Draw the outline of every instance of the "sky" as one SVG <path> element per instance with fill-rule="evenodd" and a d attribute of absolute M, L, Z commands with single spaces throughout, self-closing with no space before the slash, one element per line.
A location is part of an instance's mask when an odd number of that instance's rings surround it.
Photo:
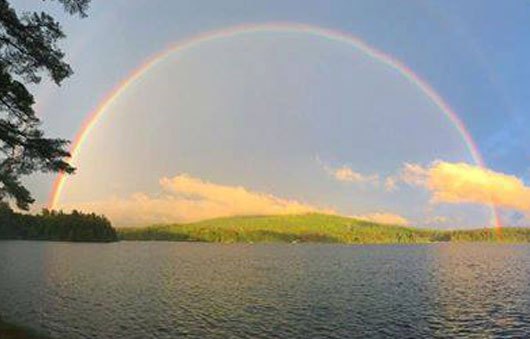
<path fill-rule="evenodd" d="M 530 6 L 527 1 L 400 1 L 265 1 L 93 1 L 86 19 L 65 15 L 57 3 L 17 0 L 17 9 L 46 9 L 61 22 L 67 37 L 61 44 L 75 73 L 59 87 L 45 81 L 34 89 L 37 110 L 49 135 L 75 139 L 87 118 L 124 79 L 157 54 L 201 34 L 243 25 L 307 25 L 355 37 L 404 65 L 425 82 L 450 106 L 465 126 L 484 161 L 485 168 L 479 167 L 457 128 L 420 88 L 387 64 L 346 43 L 297 31 L 260 31 L 223 39 L 214 39 L 168 55 L 110 103 L 80 147 L 75 162 L 79 173 L 65 180 L 56 208 L 75 208 L 107 214 L 117 226 L 134 226 L 152 223 L 185 222 L 226 215 L 318 212 L 335 213 L 391 223 L 444 228 L 492 226 L 491 201 L 496 203 L 501 225 L 528 225 L 530 213 L 530 137 L 525 128 L 530 122 L 528 88 L 530 77 L 528 33 Z M 50 175 L 36 175 L 25 180 L 37 199 L 36 208 L 48 205 L 54 177 Z"/>

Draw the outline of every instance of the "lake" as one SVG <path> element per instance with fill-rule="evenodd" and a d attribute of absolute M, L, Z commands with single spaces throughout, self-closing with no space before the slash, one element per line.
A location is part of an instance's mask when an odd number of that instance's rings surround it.
<path fill-rule="evenodd" d="M 56 338 L 118 338 L 231 337 L 254 338 L 289 337 L 361 338 L 430 337 L 530 337 L 530 246 L 475 243 L 471 244 L 455 243 L 424 245 L 374 245 L 274 244 L 224 244 L 157 242 L 123 242 L 108 244 L 89 244 L 19 241 L 0 241 L 0 313 L 4 320 L 24 325 Z"/>

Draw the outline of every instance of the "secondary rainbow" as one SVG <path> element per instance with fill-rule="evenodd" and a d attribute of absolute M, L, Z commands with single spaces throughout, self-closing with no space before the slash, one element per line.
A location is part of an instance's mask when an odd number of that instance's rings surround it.
<path fill-rule="evenodd" d="M 239 36 L 257 33 L 295 33 L 306 34 L 328 40 L 347 44 L 362 52 L 366 55 L 388 66 L 397 72 L 423 92 L 444 114 L 452 123 L 459 132 L 475 163 L 480 167 L 484 167 L 484 162 L 470 134 L 462 122 L 451 108 L 433 88 L 410 69 L 398 60 L 378 50 L 355 36 L 342 32 L 311 25 L 286 23 L 267 23 L 264 24 L 241 25 L 225 29 L 207 32 L 178 43 L 159 53 L 140 66 L 114 88 L 86 118 L 73 141 L 70 151 L 71 155 L 70 161 L 74 163 L 85 141 L 102 116 L 113 102 L 133 84 L 158 64 L 171 55 L 214 40 L 227 39 Z M 60 173 L 55 180 L 49 199 L 49 209 L 56 209 L 66 181 L 66 174 Z M 492 206 L 494 223 L 497 228 L 502 227 L 496 208 Z"/>

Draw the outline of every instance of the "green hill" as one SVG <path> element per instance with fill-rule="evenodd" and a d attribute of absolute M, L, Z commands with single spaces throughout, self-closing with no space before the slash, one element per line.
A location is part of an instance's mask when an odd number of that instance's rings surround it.
<path fill-rule="evenodd" d="M 141 228 L 124 228 L 118 229 L 118 237 L 122 240 L 153 240 L 217 242 L 225 243 L 244 242 L 248 243 L 261 242 L 305 242 L 377 244 L 388 243 L 425 243 L 445 241 L 487 241 L 510 242 L 530 242 L 530 229 L 520 228 L 503 228 L 501 234 L 493 229 L 483 229 L 448 231 L 433 230 L 380 224 L 336 215 L 314 214 L 302 215 L 262 216 L 251 216 L 220 218 L 185 224 L 163 225 L 158 225 Z"/>
<path fill-rule="evenodd" d="M 313 214 L 306 214 L 302 215 L 266 216 L 253 216 L 220 218 L 185 224 L 153 226 L 142 228 L 122 228 L 118 230 L 118 237 L 123 240 L 161 240 L 217 242 L 229 243 L 236 242 L 316 242 L 339 243 L 418 243 L 429 242 L 438 233 L 433 231 L 415 229 L 406 227 L 383 225 L 335 215 Z"/>

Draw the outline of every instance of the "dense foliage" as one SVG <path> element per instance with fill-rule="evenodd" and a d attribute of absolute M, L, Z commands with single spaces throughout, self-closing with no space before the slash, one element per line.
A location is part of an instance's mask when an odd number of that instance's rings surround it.
<path fill-rule="evenodd" d="M 530 229 L 518 228 L 504 228 L 500 231 L 493 229 L 486 229 L 446 231 L 422 229 L 379 224 L 335 215 L 311 214 L 304 215 L 237 217 L 213 219 L 194 223 L 171 225 L 153 226 L 142 228 L 123 228 L 118 230 L 119 238 L 125 240 L 153 240 L 186 241 L 221 242 L 227 243 L 238 242 L 315 242 L 372 244 L 383 243 L 423 243 L 457 241 L 491 241 L 514 242 L 530 242 Z"/>
<path fill-rule="evenodd" d="M 45 74 L 58 85 L 73 73 L 70 67 L 63 59 L 64 55 L 56 43 L 65 36 L 58 22 L 47 13 L 28 12 L 19 14 L 7 0 L 0 0 L 0 200 L 13 199 L 19 208 L 26 210 L 34 200 L 29 192 L 23 185 L 19 178 L 35 172 L 60 172 L 71 173 L 75 170 L 67 161 L 69 154 L 66 140 L 47 138 L 40 126 L 40 121 L 33 109 L 34 98 L 26 86 L 30 84 L 38 84 Z M 58 0 L 68 13 L 84 16 L 90 0 Z"/>
<path fill-rule="evenodd" d="M 415 243 L 428 242 L 433 232 L 404 227 L 385 225 L 334 215 L 314 214 L 299 215 L 239 217 L 213 219 L 187 224 L 163 226 L 153 226 L 145 228 L 123 228 L 118 231 L 120 238 L 126 240 L 165 240 L 188 241 L 221 242 L 316 242 L 339 243 Z"/>
<path fill-rule="evenodd" d="M 93 214 L 86 214 L 74 211 L 70 214 L 59 212 L 44 210 L 41 214 L 35 215 L 16 213 L 10 209 L 8 205 L 4 203 L 0 203 L 0 239 L 48 240 L 59 241 L 94 242 L 106 242 L 117 241 L 117 235 L 109 220 L 104 217 Z"/>

